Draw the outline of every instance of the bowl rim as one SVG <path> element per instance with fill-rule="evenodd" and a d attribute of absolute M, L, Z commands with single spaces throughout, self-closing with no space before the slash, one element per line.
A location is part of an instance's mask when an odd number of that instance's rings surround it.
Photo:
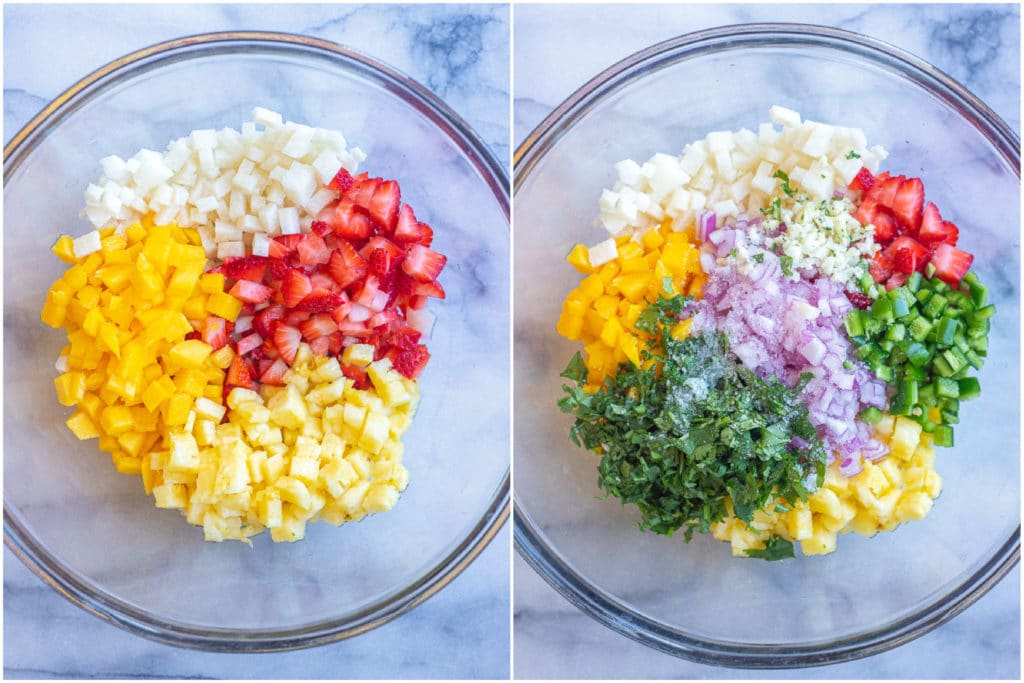
<path fill-rule="evenodd" d="M 652 619 L 591 585 L 546 543 L 540 525 L 529 515 L 517 493 L 513 495 L 513 542 L 517 552 L 550 586 L 587 615 L 620 634 L 663 653 L 713 666 L 758 669 L 802 668 L 838 663 L 878 654 L 922 636 L 960 614 L 1000 581 L 1020 560 L 1020 524 L 991 557 L 955 587 L 949 595 L 875 629 L 864 630 L 836 640 L 822 640 L 790 645 L 740 644 L 696 636 Z M 676 36 L 635 52 L 601 71 L 559 104 L 518 146 L 513 158 L 513 199 L 538 163 L 576 123 L 607 96 L 630 83 L 643 72 L 705 54 L 746 48 L 806 45 L 845 52 L 906 77 L 969 118 L 1020 178 L 1020 139 L 998 115 L 956 80 L 909 52 L 869 36 L 827 26 L 798 23 L 749 23 L 715 27 Z"/>
<path fill-rule="evenodd" d="M 35 575 L 72 603 L 119 628 L 164 644 L 193 649 L 223 652 L 273 652 L 318 646 L 357 636 L 384 624 L 418 606 L 452 582 L 490 543 L 511 516 L 510 467 L 495 488 L 486 512 L 458 544 L 413 583 L 378 600 L 352 614 L 290 628 L 250 629 L 203 627 L 181 621 L 158 618 L 124 600 L 108 594 L 47 551 L 27 530 L 15 508 L 4 499 L 4 543 Z M 510 219 L 510 183 L 502 164 L 469 124 L 430 90 L 402 72 L 360 52 L 323 39 L 291 33 L 267 31 L 224 31 L 191 35 L 164 41 L 126 54 L 98 68 L 63 91 L 28 122 L 4 146 L 4 185 L 51 128 L 101 92 L 109 82 L 132 74 L 138 67 L 155 68 L 175 61 L 249 48 L 271 53 L 316 54 L 352 72 L 366 75 L 402 94 L 405 101 L 430 120 L 464 152 L 497 201 L 507 223 Z"/>

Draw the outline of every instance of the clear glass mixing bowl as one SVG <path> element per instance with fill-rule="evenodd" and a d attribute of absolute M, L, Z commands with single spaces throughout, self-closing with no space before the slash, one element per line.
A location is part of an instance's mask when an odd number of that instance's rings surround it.
<path fill-rule="evenodd" d="M 284 34 L 232 33 L 187 37 L 135 52 L 86 77 L 50 104 L 8 143 L 4 151 L 4 382 L 4 541 L 35 573 L 69 599 L 113 623 L 166 643 L 210 649 L 275 650 L 315 645 L 359 634 L 412 608 L 440 590 L 477 556 L 509 516 L 508 416 L 509 346 L 508 298 L 509 195 L 503 168 L 463 120 L 424 88 L 387 66 L 326 41 Z M 411 482 L 395 509 L 340 528 L 321 523 L 310 525 L 304 542 L 277 545 L 260 536 L 252 549 L 240 543 L 209 543 L 175 511 L 156 509 L 137 478 L 119 475 L 93 441 L 78 443 L 63 424 L 69 412 L 56 402 L 51 378 L 64 335 L 41 324 L 38 315 L 49 286 L 63 268 L 48 250 L 60 233 L 82 234 L 89 224 L 78 216 L 86 184 L 100 175 L 99 159 L 112 153 L 128 157 L 140 148 L 163 149 L 168 141 L 200 128 L 239 127 L 257 104 L 279 111 L 289 120 L 340 130 L 369 156 L 362 168 L 400 181 L 404 198 L 436 229 L 435 245 L 450 258 L 442 280 L 449 298 L 430 307 L 438 316 L 430 346 L 433 360 L 421 379 L 422 401 L 405 443 Z"/>
<path fill-rule="evenodd" d="M 1019 560 L 1019 293 L 1020 197 L 1019 140 L 993 112 L 956 82 L 912 55 L 864 36 L 818 26 L 764 24 L 726 27 L 687 35 L 650 47 L 610 67 L 576 92 L 533 131 L 517 151 L 514 172 L 515 239 L 514 254 L 514 399 L 515 545 L 526 561 L 568 600 L 610 628 L 658 650 L 703 663 L 737 667 L 782 668 L 839 662 L 884 651 L 929 631 L 971 605 Z M 945 488 L 929 517 L 872 538 L 844 535 L 835 554 L 773 563 L 732 558 L 728 545 L 700 536 L 691 542 L 639 532 L 637 510 L 600 497 L 595 458 L 568 442 L 571 418 L 557 411 L 562 371 L 577 346 L 554 333 L 563 297 L 580 277 L 563 260 L 574 243 L 594 244 L 605 234 L 595 223 L 599 193 L 615 181 L 614 163 L 628 157 L 642 162 L 656 152 L 679 153 L 684 144 L 715 130 L 757 129 L 773 103 L 790 107 L 810 119 L 864 128 L 870 144 L 882 144 L 891 154 L 884 167 L 922 177 L 928 193 L 961 228 L 961 244 L 976 254 L 975 269 L 990 287 L 998 311 L 991 334 L 991 351 L 980 374 L 985 395 L 963 407 L 956 448 L 939 450 L 937 465 Z"/>

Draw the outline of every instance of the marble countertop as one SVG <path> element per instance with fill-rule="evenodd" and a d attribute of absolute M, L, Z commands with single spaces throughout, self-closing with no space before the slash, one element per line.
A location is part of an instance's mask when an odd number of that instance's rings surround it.
<path fill-rule="evenodd" d="M 792 22 L 828 25 L 873 36 L 916 54 L 964 84 L 990 106 L 1020 136 L 1020 17 L 1017 5 L 700 5 L 664 5 L 516 6 L 514 13 L 514 139 L 516 146 L 564 99 L 603 69 L 642 48 L 677 35 L 721 25 L 752 22 Z M 841 678 L 1020 678 L 1020 567 L 965 612 L 929 634 L 887 653 L 848 663 L 812 669 L 763 672 L 705 666 L 656 652 L 608 629 L 572 606 L 539 577 L 520 556 L 514 559 L 514 675 L 521 679 L 601 678 L 652 679 L 687 678 Z"/>
<path fill-rule="evenodd" d="M 509 163 L 509 7 L 501 5 L 194 5 L 53 5 L 25 4 L 4 6 L 4 139 L 9 139 L 52 98 L 87 73 L 128 52 L 169 39 L 202 32 L 248 29 L 298 33 L 334 41 L 375 57 L 416 79 L 439 96 L 471 125 L 508 169 Z M 63 599 L 34 576 L 5 547 L 4 554 L 4 675 L 9 678 L 227 678 L 294 679 L 508 678 L 509 672 L 509 531 L 507 525 L 477 559 L 447 587 L 413 611 L 377 629 L 350 640 L 305 651 L 259 655 L 218 654 L 189 651 L 155 643 L 108 625 Z"/>

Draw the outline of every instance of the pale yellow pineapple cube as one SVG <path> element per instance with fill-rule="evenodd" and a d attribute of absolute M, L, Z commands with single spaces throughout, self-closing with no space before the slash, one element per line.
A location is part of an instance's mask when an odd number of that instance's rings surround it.
<path fill-rule="evenodd" d="M 397 502 L 399 497 L 399 492 L 391 484 L 373 484 L 368 490 L 362 501 L 362 507 L 363 511 L 369 514 L 380 512 L 384 512 L 392 509 Z"/>
<path fill-rule="evenodd" d="M 353 344 L 345 349 L 342 354 L 342 359 L 345 364 L 363 367 L 371 363 L 374 357 L 374 347 L 369 344 Z"/>
<path fill-rule="evenodd" d="M 295 385 L 289 385 L 284 392 L 277 393 L 269 402 L 267 406 L 271 412 L 271 419 L 274 423 L 283 427 L 295 429 L 301 428 L 304 423 L 308 418 L 308 413 L 305 402 Z"/>
<path fill-rule="evenodd" d="M 182 484 L 173 484 L 166 483 L 153 487 L 152 491 L 155 501 L 156 508 L 173 509 L 184 509 L 188 504 L 188 492 L 186 487 Z"/>
<path fill-rule="evenodd" d="M 199 448 L 195 438 L 190 433 L 172 432 L 170 436 L 170 447 L 168 461 L 164 469 L 196 472 L 199 466 Z"/>

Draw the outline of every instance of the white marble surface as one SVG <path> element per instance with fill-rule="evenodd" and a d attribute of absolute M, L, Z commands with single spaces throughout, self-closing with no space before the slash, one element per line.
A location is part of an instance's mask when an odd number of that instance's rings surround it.
<path fill-rule="evenodd" d="M 517 146 L 556 105 L 600 71 L 641 48 L 683 33 L 733 23 L 786 21 L 829 25 L 871 35 L 922 57 L 966 85 L 1001 116 L 1020 135 L 1020 16 L 1016 5 L 773 5 L 517 6 L 514 12 L 514 140 Z M 602 626 L 560 597 L 518 556 L 514 562 L 514 671 L 517 678 L 1003 678 L 1020 678 L 1020 571 L 1018 567 L 969 610 L 926 636 L 887 653 L 852 662 L 815 669 L 760 672 L 698 665 L 650 650 Z M 581 529 L 565 519 L 557 529 L 545 528 L 545 532 L 572 536 Z M 634 516 L 605 501 L 609 518 L 616 514 L 624 526 Z M 580 502 L 577 517 L 593 515 L 597 505 Z M 521 443 L 517 432 L 517 446 L 535 452 L 537 444 L 528 437 Z M 563 474 L 579 474 L 576 463 L 563 463 Z M 966 522 L 955 521 L 957 533 L 967 533 Z M 546 499 L 552 510 L 566 507 L 559 501 Z M 522 268 L 517 240 L 517 273 Z M 587 487 L 566 493 L 592 493 Z M 619 139 L 606 141 L 618 151 Z M 623 567 L 626 563 L 609 560 L 608 565 Z M 528 472 L 516 463 L 517 476 Z M 951 484 L 945 496 L 957 496 Z M 530 370 L 517 364 L 517 375 Z M 573 557 L 593 559 L 581 551 Z M 652 540 L 642 547 L 654 552 Z M 956 503 L 944 497 L 947 509 Z M 843 543 L 860 542 L 844 536 Z M 543 351 L 528 345 L 530 353 Z"/>
<path fill-rule="evenodd" d="M 459 5 L 201 5 L 11 6 L 4 7 L 4 139 L 8 139 L 55 95 L 90 71 L 123 54 L 168 39 L 195 33 L 240 29 L 286 31 L 328 39 L 373 56 L 424 84 L 467 120 L 507 168 L 509 153 L 509 10 L 507 6 Z M 4 561 L 4 670 L 6 677 L 191 678 L 507 678 L 509 670 L 509 533 L 506 527 L 467 570 L 427 602 L 394 621 L 352 640 L 306 651 L 261 655 L 195 653 L 154 643 L 104 623 L 67 602 L 38 580 L 5 548 Z M 488 430 L 473 442 L 497 452 L 506 440 L 507 409 L 499 391 L 493 403 L 477 410 L 492 411 L 498 422 L 479 421 Z M 451 275 L 456 292 L 472 285 L 483 291 L 492 281 L 457 263 Z M 498 304 L 494 318 L 476 318 L 500 337 L 503 321 Z M 506 248 L 499 245 L 479 258 L 494 258 L 499 274 Z M 485 373 L 492 383 L 504 381 L 500 362 Z M 507 283 L 490 288 L 495 303 L 507 296 Z M 459 237 L 451 254 L 474 240 Z M 503 353 L 500 341 L 487 352 Z M 444 347 L 447 357 L 460 352 Z"/>

